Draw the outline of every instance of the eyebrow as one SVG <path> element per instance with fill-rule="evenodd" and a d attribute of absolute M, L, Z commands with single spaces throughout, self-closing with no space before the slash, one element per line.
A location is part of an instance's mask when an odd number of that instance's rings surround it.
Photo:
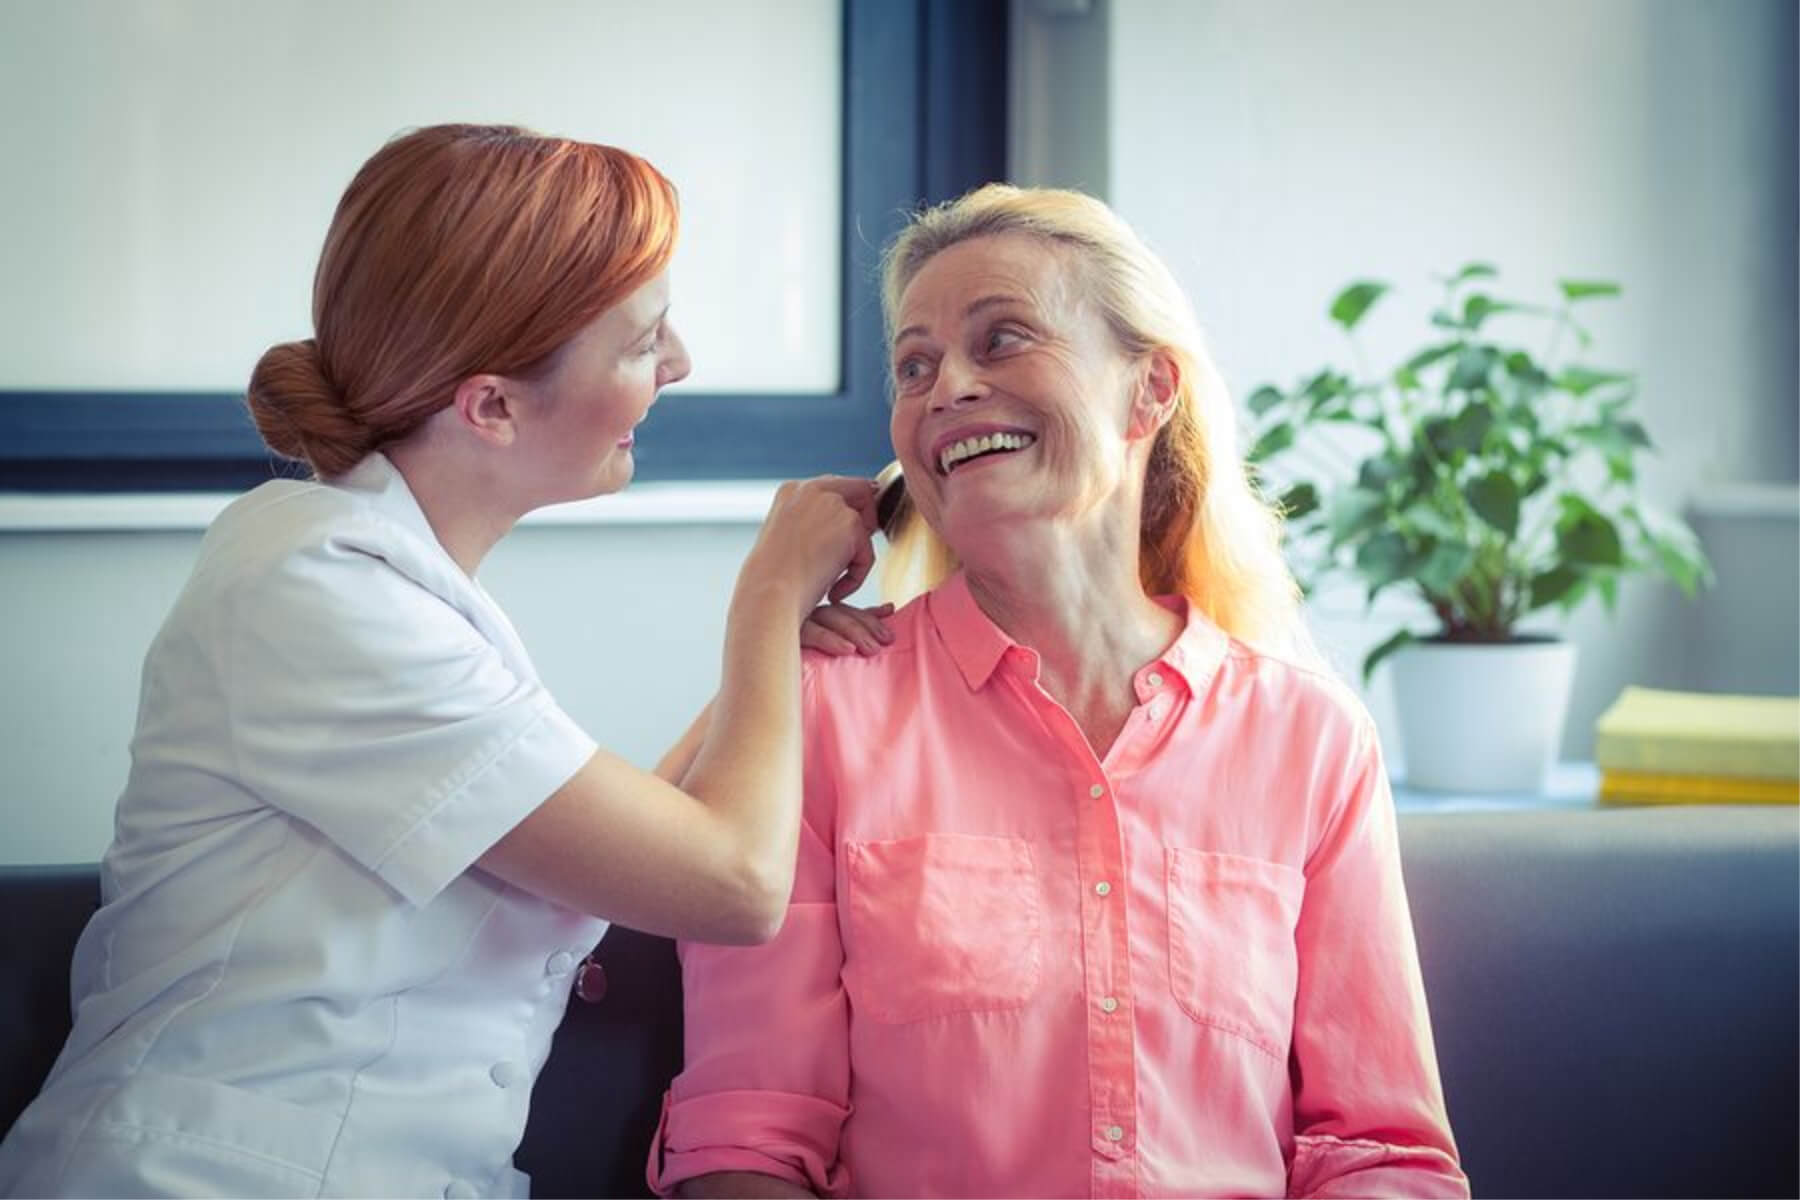
<path fill-rule="evenodd" d="M 671 305 L 665 304 L 663 308 L 654 319 L 641 329 L 629 339 L 628 344 L 633 344 L 645 338 L 665 321 Z"/>
<path fill-rule="evenodd" d="M 989 308 L 1013 304 L 1021 304 L 1027 302 L 1021 297 L 1010 294 L 997 293 L 981 297 L 972 302 L 965 310 L 963 315 L 965 319 Z M 909 336 L 927 334 L 926 328 L 921 325 L 912 325 L 895 334 L 894 341 L 897 344 Z"/>

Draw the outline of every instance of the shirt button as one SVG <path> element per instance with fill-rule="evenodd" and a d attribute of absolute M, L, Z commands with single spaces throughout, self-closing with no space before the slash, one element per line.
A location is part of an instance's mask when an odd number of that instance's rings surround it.
<path fill-rule="evenodd" d="M 1167 710 L 1167 704 L 1166 697 L 1159 697 L 1150 704 L 1148 712 L 1151 719 L 1156 720 L 1164 716 Z"/>
<path fill-rule="evenodd" d="M 526 1071 L 518 1062 L 504 1061 L 494 1065 L 490 1071 L 490 1077 L 495 1085 L 503 1089 L 515 1087 L 525 1082 Z"/>
<path fill-rule="evenodd" d="M 1101 784 L 1096 783 L 1091 786 L 1089 790 L 1090 797 L 1097 799 L 1105 795 L 1105 787 Z"/>
<path fill-rule="evenodd" d="M 558 976 L 566 974 L 572 970 L 576 962 L 575 955 L 567 951 L 560 951 L 550 956 L 546 964 L 546 974 L 552 976 Z"/>
<path fill-rule="evenodd" d="M 1105 1127 L 1104 1134 L 1107 1140 L 1114 1142 L 1118 1142 L 1123 1139 L 1124 1133 L 1123 1128 L 1115 1124 Z"/>
<path fill-rule="evenodd" d="M 1096 884 L 1094 889 L 1096 894 L 1102 897 L 1108 896 L 1112 889 L 1110 882 L 1102 881 Z"/>
<path fill-rule="evenodd" d="M 1164 681 L 1160 673 L 1153 672 L 1148 675 L 1147 680 L 1148 685 L 1152 688 L 1161 687 Z"/>
<path fill-rule="evenodd" d="M 443 1194 L 446 1200 L 476 1200 L 479 1194 L 475 1187 L 463 1180 L 455 1180 L 445 1187 Z"/>
<path fill-rule="evenodd" d="M 1099 1002 L 1099 1006 L 1103 1012 L 1110 1014 L 1116 1012 L 1118 1005 L 1117 999 L 1111 996 L 1107 996 L 1102 998 Z"/>

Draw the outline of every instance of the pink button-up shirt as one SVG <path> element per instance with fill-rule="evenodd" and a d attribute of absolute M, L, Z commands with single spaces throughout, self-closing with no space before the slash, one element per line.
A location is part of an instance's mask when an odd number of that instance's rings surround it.
<path fill-rule="evenodd" d="M 759 1171 L 837 1196 L 1467 1196 L 1444 1107 L 1398 858 L 1393 806 L 1371 720 L 1341 683 L 1236 643 L 1196 614 L 1169 650 L 1132 679 L 1138 703 L 1114 744 L 1098 756 L 1070 715 L 1037 684 L 1038 660 L 984 616 L 960 574 L 892 618 L 895 643 L 877 657 L 809 658 L 805 671 L 806 801 L 797 879 L 784 929 L 758 949 L 684 945 L 687 1068 L 673 1083 L 649 1170 L 658 1191 L 709 1171 Z"/>

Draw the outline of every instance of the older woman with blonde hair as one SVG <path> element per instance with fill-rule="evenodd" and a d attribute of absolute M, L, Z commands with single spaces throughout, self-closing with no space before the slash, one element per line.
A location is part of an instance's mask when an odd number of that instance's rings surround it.
<path fill-rule="evenodd" d="M 924 590 L 893 617 L 894 644 L 878 655 L 810 659 L 805 670 L 806 796 L 795 890 L 782 933 L 756 950 L 684 945 L 688 1064 L 673 1086 L 649 1169 L 653 1187 L 674 1194 L 948 1196 L 1467 1195 L 1443 1103 L 1397 854 L 1393 807 L 1373 725 L 1351 694 L 1315 662 L 1279 546 L 1279 522 L 1240 460 L 1231 406 L 1173 276 L 1110 209 L 1080 194 L 992 185 L 917 216 L 886 255 L 884 296 L 892 351 L 892 439 L 907 491 L 887 569 L 902 588 Z"/>

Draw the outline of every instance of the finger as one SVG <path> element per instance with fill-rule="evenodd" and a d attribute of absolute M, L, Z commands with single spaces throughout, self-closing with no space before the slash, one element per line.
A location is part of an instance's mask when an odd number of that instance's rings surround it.
<path fill-rule="evenodd" d="M 806 485 L 820 490 L 829 491 L 839 496 L 861 515 L 872 521 L 876 507 L 877 485 L 874 480 L 858 477 L 836 476 L 820 476 L 807 481 Z"/>
<path fill-rule="evenodd" d="M 840 603 L 816 608 L 808 618 L 809 622 L 815 622 L 827 629 L 854 642 L 865 653 L 876 653 L 884 643 L 891 642 L 893 635 L 882 624 L 879 618 L 856 606 Z"/>
<path fill-rule="evenodd" d="M 836 656 L 846 656 L 856 654 L 859 649 L 854 643 L 809 619 L 802 627 L 800 633 L 800 640 L 803 647 L 814 649 Z"/>
<path fill-rule="evenodd" d="M 842 605 L 839 609 L 848 620 L 854 621 L 858 629 L 866 636 L 872 637 L 884 643 L 891 642 L 894 636 L 883 618 L 893 613 L 892 605 L 882 605 L 875 609 L 865 609 L 850 605 Z"/>
<path fill-rule="evenodd" d="M 842 575 L 832 586 L 828 594 L 828 599 L 835 603 L 856 592 L 862 585 L 874 564 L 875 558 L 872 540 L 866 534 L 858 539 L 858 544 Z"/>

